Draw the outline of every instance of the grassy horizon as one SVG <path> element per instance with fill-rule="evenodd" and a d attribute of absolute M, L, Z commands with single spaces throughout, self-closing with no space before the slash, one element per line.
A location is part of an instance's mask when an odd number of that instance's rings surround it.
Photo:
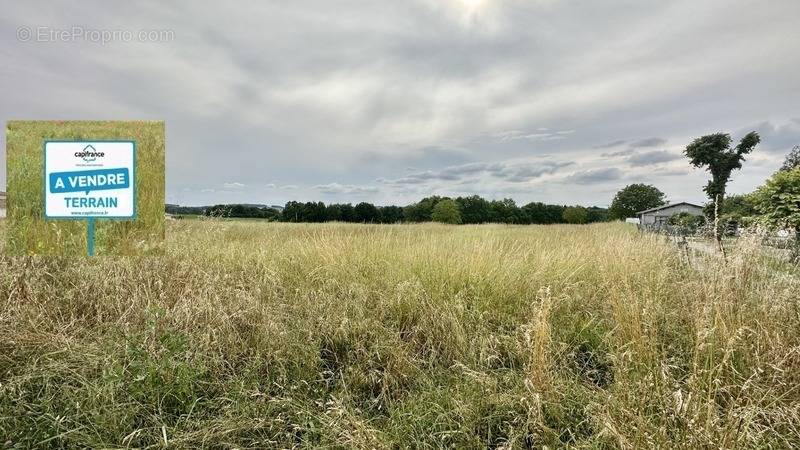
<path fill-rule="evenodd" d="M 96 255 L 153 255 L 163 253 L 165 180 L 164 141 L 164 121 L 9 121 L 6 126 L 7 170 L 7 232 L 5 252 L 16 255 L 45 255 L 78 256 L 86 255 L 87 220 L 45 220 L 43 200 L 43 146 L 45 140 L 78 140 L 129 139 L 136 142 L 136 202 L 137 218 L 130 221 L 96 219 Z"/>
<path fill-rule="evenodd" d="M 732 251 L 727 266 L 714 258 L 693 260 L 691 267 L 663 237 L 638 233 L 634 227 L 619 223 L 579 226 L 291 224 L 199 220 L 170 222 L 164 257 L 82 259 L 0 256 L 0 439 L 22 447 L 321 448 L 557 448 L 788 448 L 800 446 L 800 324 L 798 274 L 763 270 L 757 248 L 743 244 Z"/>

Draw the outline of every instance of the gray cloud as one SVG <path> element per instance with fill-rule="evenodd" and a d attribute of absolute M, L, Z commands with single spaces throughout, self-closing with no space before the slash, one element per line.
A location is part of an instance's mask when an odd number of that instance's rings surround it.
<path fill-rule="evenodd" d="M 534 131 L 525 131 L 515 130 L 503 131 L 493 134 L 492 137 L 499 140 L 500 142 L 520 140 L 535 141 L 551 141 L 565 139 L 576 131 L 574 130 L 551 130 L 547 128 L 539 128 Z"/>
<path fill-rule="evenodd" d="M 379 189 L 373 186 L 361 186 L 333 183 L 322 185 L 317 185 L 312 188 L 314 189 L 327 194 L 354 194 L 358 195 L 363 194 L 377 193 Z"/>
<path fill-rule="evenodd" d="M 617 141 L 610 142 L 608 143 L 595 146 L 594 148 L 599 149 L 606 149 L 616 147 L 623 145 L 627 143 L 627 140 L 615 140 Z"/>
<path fill-rule="evenodd" d="M 467 162 L 473 158 L 471 152 L 462 148 L 452 148 L 440 146 L 428 146 L 405 152 L 389 153 L 373 150 L 366 151 L 360 158 L 360 162 L 366 164 L 373 166 L 380 166 L 393 168 L 400 167 L 407 167 L 415 170 L 439 167 Z"/>
<path fill-rule="evenodd" d="M 660 176 L 684 176 L 688 174 L 690 170 L 670 169 L 664 169 L 662 170 L 658 170 L 654 172 L 656 174 Z"/>
<path fill-rule="evenodd" d="M 795 118 L 784 124 L 774 124 L 768 121 L 763 122 L 751 127 L 738 130 L 732 137 L 738 141 L 743 135 L 750 131 L 754 131 L 758 132 L 761 138 L 761 142 L 755 151 L 762 150 L 773 153 L 786 154 L 796 145 L 800 145 L 800 119 Z"/>
<path fill-rule="evenodd" d="M 574 164 L 570 162 L 543 161 L 536 163 L 512 164 L 496 164 L 487 169 L 494 176 L 510 182 L 526 182 L 540 177 L 546 174 L 552 174 L 556 172 L 561 168 Z"/>
<path fill-rule="evenodd" d="M 616 157 L 625 156 L 633 154 L 636 151 L 632 149 L 624 149 L 626 150 L 622 150 L 613 152 L 602 153 L 601 156 L 603 157 L 607 157 L 611 158 Z"/>
<path fill-rule="evenodd" d="M 647 166 L 676 160 L 682 158 L 682 155 L 677 154 L 663 150 L 661 151 L 651 151 L 636 153 L 630 156 L 625 160 L 632 166 Z"/>
<path fill-rule="evenodd" d="M 573 163 L 544 160 L 535 162 L 503 162 L 493 163 L 479 162 L 447 167 L 437 171 L 426 171 L 414 173 L 397 179 L 390 179 L 380 178 L 376 181 L 389 184 L 421 184 L 436 181 L 460 181 L 466 176 L 471 176 L 479 174 L 486 174 L 498 179 L 510 182 L 524 182 L 533 180 L 547 174 L 553 174 L 561 168 L 574 164 Z"/>
<path fill-rule="evenodd" d="M 634 148 L 653 147 L 661 146 L 667 142 L 667 140 L 662 138 L 654 137 L 652 138 L 648 138 L 635 141 L 630 144 L 630 147 Z"/>
<path fill-rule="evenodd" d="M 620 179 L 623 175 L 623 172 L 617 168 L 601 168 L 597 169 L 591 169 L 575 172 L 565 178 L 564 181 L 571 183 L 586 185 L 591 185 Z"/>

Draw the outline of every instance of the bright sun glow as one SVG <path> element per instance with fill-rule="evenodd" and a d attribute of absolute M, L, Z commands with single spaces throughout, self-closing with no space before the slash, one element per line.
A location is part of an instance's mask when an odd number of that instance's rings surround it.
<path fill-rule="evenodd" d="M 487 0 L 457 0 L 461 7 L 465 9 L 468 14 L 474 14 L 478 12 L 484 7 Z"/>

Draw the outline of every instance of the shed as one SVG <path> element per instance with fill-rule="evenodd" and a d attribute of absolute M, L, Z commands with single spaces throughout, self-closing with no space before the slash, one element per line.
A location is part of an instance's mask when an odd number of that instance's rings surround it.
<path fill-rule="evenodd" d="M 703 208 L 702 206 L 686 202 L 679 202 L 658 207 L 638 212 L 639 222 L 641 226 L 658 226 L 666 224 L 669 218 L 680 213 L 688 213 L 695 216 L 703 216 Z"/>

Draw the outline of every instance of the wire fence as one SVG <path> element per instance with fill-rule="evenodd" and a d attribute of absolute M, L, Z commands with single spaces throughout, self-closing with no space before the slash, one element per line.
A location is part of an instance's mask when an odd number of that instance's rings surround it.
<path fill-rule="evenodd" d="M 793 230 L 771 230 L 757 226 L 745 227 L 734 224 L 727 224 L 720 229 L 722 238 L 757 237 L 762 245 L 782 249 L 791 249 L 798 245 L 797 232 Z M 638 225 L 641 232 L 655 233 L 677 238 L 684 238 L 715 239 L 713 223 L 697 226 L 677 225 L 666 223 L 657 223 L 659 224 Z"/>

